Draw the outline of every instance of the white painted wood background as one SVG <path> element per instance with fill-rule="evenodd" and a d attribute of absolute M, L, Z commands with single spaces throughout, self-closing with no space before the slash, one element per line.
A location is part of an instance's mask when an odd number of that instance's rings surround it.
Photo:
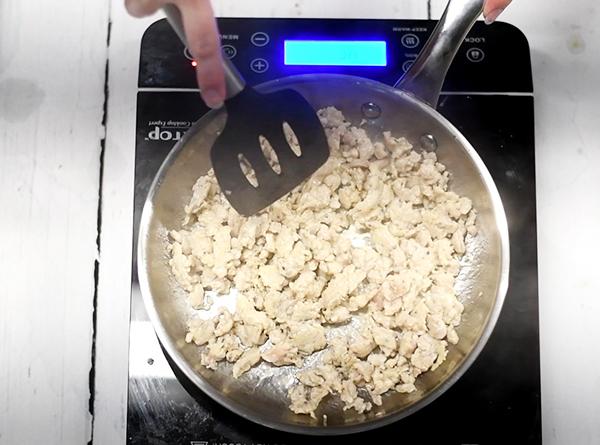
<path fill-rule="evenodd" d="M 136 21 L 126 15 L 121 0 L 39 0 L 35 2 L 0 0 L 0 444 L 85 444 L 92 438 L 96 444 L 117 444 L 125 442 L 128 333 L 132 222 L 135 101 L 140 35 L 156 17 Z M 531 44 L 536 96 L 536 115 L 543 427 L 545 444 L 600 444 L 600 360 L 597 352 L 600 339 L 600 286 L 595 252 L 600 249 L 600 200 L 597 195 L 600 188 L 600 37 L 595 25 L 600 19 L 599 6 L 592 0 L 565 3 L 559 0 L 516 0 L 502 18 L 523 29 Z M 223 16 L 427 18 L 427 3 L 423 0 L 299 0 L 215 0 L 215 12 Z M 94 265 L 97 258 L 97 213 L 100 190 L 102 197 L 101 247 L 97 307 L 94 418 L 87 409 L 90 398 L 89 376 L 93 334 Z M 102 187 L 99 191 L 105 67 L 108 58 L 110 64 L 107 132 Z M 432 17 L 439 16 L 444 0 L 432 0 Z M 106 44 L 109 18 L 112 22 L 110 45 Z"/>
<path fill-rule="evenodd" d="M 1 0 L 0 5 L 0 444 L 86 444 L 91 434 L 91 417 L 88 411 L 89 389 L 88 377 L 91 363 L 92 313 L 94 290 L 94 263 L 97 257 L 96 239 L 100 153 L 100 141 L 104 134 L 102 126 L 108 11 L 108 3 L 73 0 L 27 2 L 19 0 Z"/>

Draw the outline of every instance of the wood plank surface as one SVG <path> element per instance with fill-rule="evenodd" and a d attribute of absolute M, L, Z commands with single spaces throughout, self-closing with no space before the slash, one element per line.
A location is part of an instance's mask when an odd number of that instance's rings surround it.
<path fill-rule="evenodd" d="M 94 266 L 97 256 L 97 216 L 104 94 L 108 2 L 71 0 L 26 2 L 18 0 L 1 0 L 0 6 L 0 343 L 0 444 L 84 444 L 90 439 L 91 427 L 89 376 L 93 335 Z"/>

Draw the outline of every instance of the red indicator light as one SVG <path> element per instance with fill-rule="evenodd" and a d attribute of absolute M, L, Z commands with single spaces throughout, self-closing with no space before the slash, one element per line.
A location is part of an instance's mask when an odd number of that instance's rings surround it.
<path fill-rule="evenodd" d="M 192 60 L 191 63 L 192 66 L 195 67 L 197 66 L 197 62 L 194 60 Z"/>

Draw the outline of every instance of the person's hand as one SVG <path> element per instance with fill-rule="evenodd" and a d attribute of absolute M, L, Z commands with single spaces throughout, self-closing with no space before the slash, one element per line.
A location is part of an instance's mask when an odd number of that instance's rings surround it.
<path fill-rule="evenodd" d="M 504 10 L 511 2 L 513 0 L 486 0 L 484 7 L 484 12 L 483 12 L 486 24 L 492 24 Z"/>
<path fill-rule="evenodd" d="M 125 0 L 126 8 L 131 15 L 138 17 L 146 16 L 152 14 L 165 4 L 170 3 L 175 4 L 179 9 L 181 13 L 189 51 L 196 61 L 196 76 L 203 100 L 209 107 L 214 108 L 220 106 L 225 98 L 225 85 L 219 33 L 214 16 L 210 0 Z"/>

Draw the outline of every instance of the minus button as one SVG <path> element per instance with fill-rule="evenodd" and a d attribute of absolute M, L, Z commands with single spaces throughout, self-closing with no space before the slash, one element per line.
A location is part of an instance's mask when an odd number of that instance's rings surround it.
<path fill-rule="evenodd" d="M 264 32 L 257 32 L 252 35 L 250 40 L 253 45 L 258 47 L 262 47 L 268 44 L 270 40 L 270 38 L 268 34 Z"/>

